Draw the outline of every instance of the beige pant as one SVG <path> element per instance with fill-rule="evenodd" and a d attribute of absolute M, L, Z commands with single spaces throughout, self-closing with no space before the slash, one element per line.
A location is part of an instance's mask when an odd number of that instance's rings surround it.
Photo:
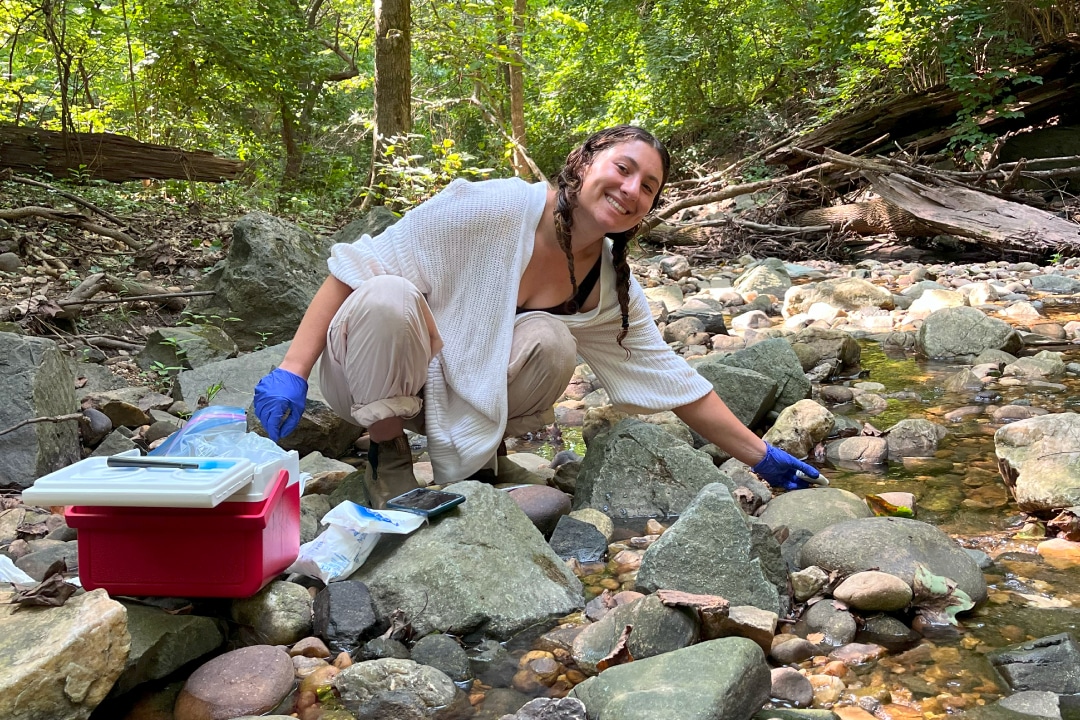
<path fill-rule="evenodd" d="M 412 420 L 405 425 L 423 435 L 422 392 L 431 359 L 442 349 L 442 341 L 425 298 L 411 282 L 398 276 L 378 276 L 367 281 L 347 298 L 331 322 L 319 370 L 321 391 L 335 413 L 365 428 L 374 422 L 394 416 Z M 518 436 L 554 422 L 553 404 L 560 398 L 569 382 L 576 364 L 576 343 L 566 326 L 553 316 L 537 313 L 516 320 L 507 375 L 508 401 L 508 421 L 504 437 Z"/>

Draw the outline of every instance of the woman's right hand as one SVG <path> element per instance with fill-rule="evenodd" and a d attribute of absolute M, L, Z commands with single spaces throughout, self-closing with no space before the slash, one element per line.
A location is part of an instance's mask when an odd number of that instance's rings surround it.
<path fill-rule="evenodd" d="M 304 411 L 308 387 L 307 381 L 298 375 L 278 367 L 261 379 L 255 388 L 254 403 L 254 410 L 270 439 L 276 442 L 292 433 L 296 428 Z"/>

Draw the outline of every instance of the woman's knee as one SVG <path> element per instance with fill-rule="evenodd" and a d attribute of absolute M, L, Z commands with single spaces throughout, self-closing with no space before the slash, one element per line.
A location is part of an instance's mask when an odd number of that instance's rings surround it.
<path fill-rule="evenodd" d="M 568 383 L 576 365 L 577 355 L 576 342 L 566 325 L 561 321 L 549 315 L 538 314 L 525 319 L 515 327 L 511 356 L 511 375 L 516 376 L 526 369 L 529 374 L 535 376 L 539 374 L 549 381 L 559 382 L 565 380 L 560 390 Z M 512 382 L 514 377 L 507 378 Z"/>

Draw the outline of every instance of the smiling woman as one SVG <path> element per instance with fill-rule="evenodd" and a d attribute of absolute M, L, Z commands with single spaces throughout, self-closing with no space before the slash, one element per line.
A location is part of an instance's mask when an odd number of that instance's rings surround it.
<path fill-rule="evenodd" d="M 255 412 L 274 441 L 293 432 L 304 409 L 308 376 L 318 360 L 322 393 L 335 412 L 368 430 L 372 441 L 365 487 L 371 507 L 382 507 L 387 499 L 417 487 L 404 429 L 426 434 L 436 482 L 445 484 L 473 477 L 501 482 L 499 452 L 503 439 L 537 429 L 553 421 L 553 403 L 564 393 L 579 355 L 591 366 L 615 405 L 632 414 L 672 410 L 703 437 L 749 465 L 771 484 L 786 487 L 806 486 L 797 471 L 816 479 L 818 471 L 763 441 L 736 419 L 706 381 L 664 343 L 627 263 L 627 248 L 644 216 L 657 206 L 669 172 L 669 154 L 660 142 L 639 127 L 619 126 L 596 133 L 570 154 L 555 187 L 512 179 L 470 183 L 458 180 L 376 237 L 367 236 L 334 246 L 328 264 L 330 274 L 313 300 L 281 365 L 261 380 L 255 390 Z M 577 269 L 588 268 L 579 284 Z"/>

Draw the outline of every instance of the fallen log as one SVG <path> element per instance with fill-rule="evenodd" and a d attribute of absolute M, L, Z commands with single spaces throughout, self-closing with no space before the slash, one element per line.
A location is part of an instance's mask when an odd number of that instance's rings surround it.
<path fill-rule="evenodd" d="M 919 237 L 937 234 L 931 227 L 921 222 L 915 215 L 882 199 L 879 198 L 867 201 L 813 209 L 800 214 L 795 221 L 802 226 L 812 226 L 827 225 L 833 229 L 846 230 L 861 234 L 882 234 L 891 233 L 903 237 Z"/>
<path fill-rule="evenodd" d="M 144 143 L 126 136 L 107 133 L 67 133 L 15 126 L 0 126 L 0 166 L 31 174 L 47 173 L 58 178 L 68 178 L 75 172 L 81 177 L 119 182 L 143 179 L 178 179 L 213 182 L 235 179 L 244 168 L 244 162 L 218 156 L 206 151 L 188 151 L 176 147 Z"/>
<path fill-rule="evenodd" d="M 1080 225 L 1039 209 L 995 197 L 963 187 L 932 187 L 898 174 L 879 175 L 863 171 L 874 190 L 883 200 L 910 214 L 939 233 L 960 236 L 986 246 L 1026 255 L 1043 256 L 1056 252 L 1080 253 Z"/>

